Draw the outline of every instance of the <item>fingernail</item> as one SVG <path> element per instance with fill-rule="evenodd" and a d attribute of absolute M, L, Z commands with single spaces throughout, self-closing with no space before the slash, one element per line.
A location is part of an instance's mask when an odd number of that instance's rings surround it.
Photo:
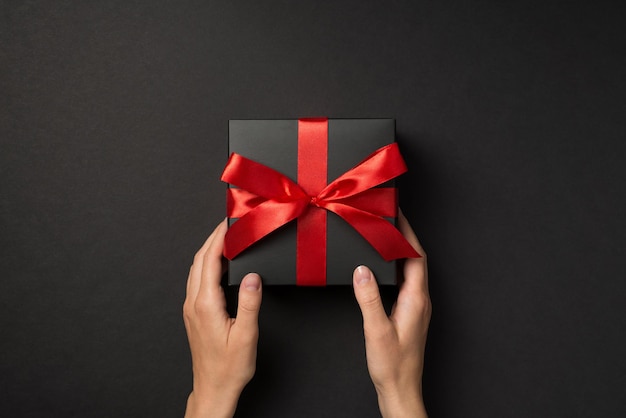
<path fill-rule="evenodd" d="M 371 280 L 372 276 L 371 271 L 365 266 L 362 265 L 357 267 L 355 274 L 355 278 L 358 285 L 362 285 L 366 284 Z"/>
<path fill-rule="evenodd" d="M 256 291 L 260 289 L 261 283 L 260 276 L 257 274 L 248 274 L 244 279 L 243 283 L 246 289 Z"/>

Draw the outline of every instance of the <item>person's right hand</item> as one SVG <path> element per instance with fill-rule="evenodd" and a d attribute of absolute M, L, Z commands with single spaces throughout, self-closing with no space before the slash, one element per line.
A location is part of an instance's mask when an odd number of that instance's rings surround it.
<path fill-rule="evenodd" d="M 408 241 L 423 258 L 406 259 L 404 266 L 404 280 L 401 284 L 398 298 L 392 309 L 390 318 L 386 315 L 375 278 L 369 268 L 360 265 L 354 272 L 353 278 L 354 291 L 363 316 L 367 363 L 369 372 L 377 392 L 380 410 L 384 418 L 412 417 L 418 418 L 427 416 L 422 399 L 422 378 L 424 354 L 428 328 L 431 315 L 431 304 L 428 290 L 426 256 L 406 218 L 400 212 L 399 219 L 399 229 Z"/>

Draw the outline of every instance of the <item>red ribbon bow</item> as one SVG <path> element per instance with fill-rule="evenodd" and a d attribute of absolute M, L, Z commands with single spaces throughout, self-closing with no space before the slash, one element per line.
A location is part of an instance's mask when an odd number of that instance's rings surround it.
<path fill-rule="evenodd" d="M 325 210 L 333 212 L 345 220 L 367 240 L 386 261 L 403 258 L 420 256 L 391 223 L 382 217 L 396 217 L 395 188 L 379 188 L 375 187 L 403 174 L 407 169 L 396 142 L 377 150 L 360 163 L 314 194 L 308 194 L 301 186 L 282 174 L 266 166 L 235 153 L 231 155 L 220 179 L 239 188 L 228 188 L 227 203 L 228 217 L 239 219 L 231 225 L 225 237 L 224 256 L 231 260 L 251 245 L 288 222 L 298 218 L 298 236 L 308 218 L 307 229 L 312 230 L 305 238 L 298 239 L 298 255 L 303 254 L 303 263 L 297 262 L 297 284 L 324 285 L 326 274 L 325 252 L 326 242 Z M 324 216 L 322 225 L 315 223 L 316 213 Z M 317 269 L 316 274 L 311 274 L 310 269 Z M 323 271 L 319 271 L 321 264 Z"/>

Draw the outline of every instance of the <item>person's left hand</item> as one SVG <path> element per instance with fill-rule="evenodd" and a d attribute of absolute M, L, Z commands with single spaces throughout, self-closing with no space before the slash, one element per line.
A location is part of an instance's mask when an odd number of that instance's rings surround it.
<path fill-rule="evenodd" d="M 224 238 L 227 228 L 226 221 L 222 221 L 216 228 L 195 256 L 191 267 L 187 284 L 187 295 L 183 307 L 183 315 L 191 351 L 193 367 L 193 390 L 188 399 L 186 417 L 232 417 L 242 390 L 253 376 L 256 368 L 256 361 L 258 334 L 258 317 L 262 293 L 260 276 L 255 273 L 250 273 L 244 277 L 239 290 L 239 300 L 236 318 L 230 318 L 226 310 L 226 301 L 220 281 L 223 274 L 222 257 Z"/>

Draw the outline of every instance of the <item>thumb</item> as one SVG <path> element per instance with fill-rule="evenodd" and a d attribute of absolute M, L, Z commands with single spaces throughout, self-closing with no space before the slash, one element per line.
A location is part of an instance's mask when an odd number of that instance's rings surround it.
<path fill-rule="evenodd" d="M 370 269 L 362 265 L 356 268 L 353 274 L 353 284 L 355 295 L 363 316 L 364 328 L 374 330 L 381 329 L 388 324 L 389 320 L 383 306 L 378 286 L 374 276 Z"/>
<path fill-rule="evenodd" d="M 239 290 L 237 313 L 236 319 L 237 327 L 244 331 L 252 332 L 258 329 L 258 318 L 262 296 L 262 285 L 260 276 L 255 273 L 249 273 L 242 280 Z"/>

